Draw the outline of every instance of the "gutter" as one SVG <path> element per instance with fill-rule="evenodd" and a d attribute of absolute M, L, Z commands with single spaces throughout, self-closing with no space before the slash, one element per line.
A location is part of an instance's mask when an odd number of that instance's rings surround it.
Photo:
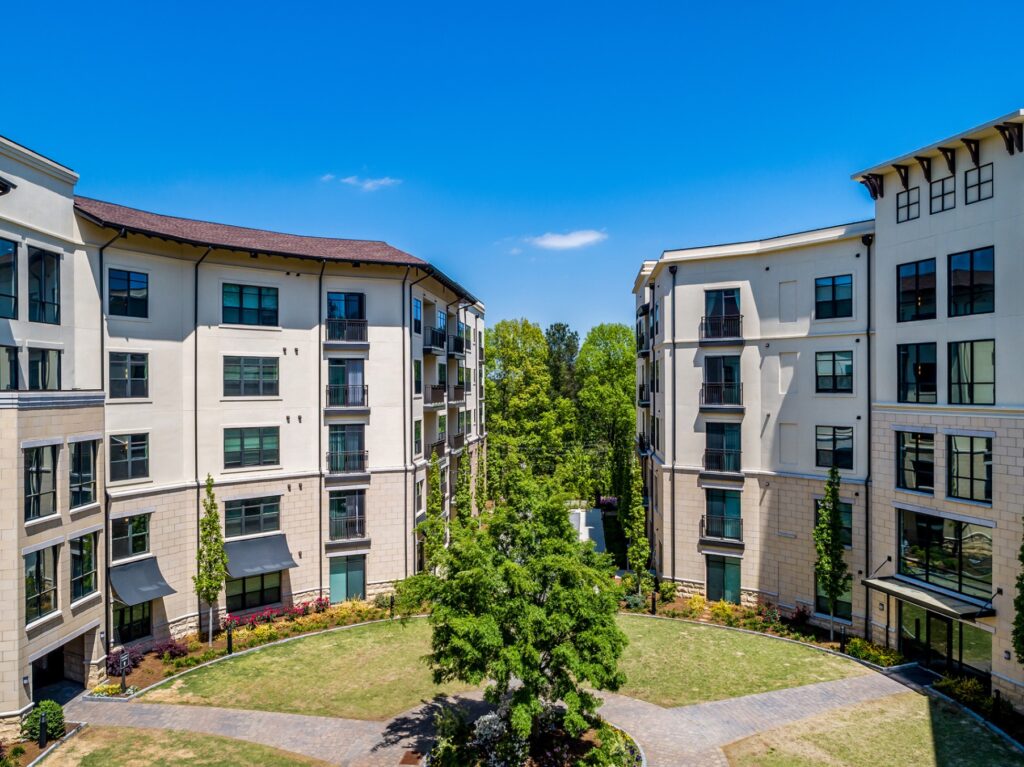
<path fill-rule="evenodd" d="M 200 540 L 201 494 L 198 463 L 199 457 L 198 434 L 198 396 L 199 392 L 198 379 L 198 338 L 199 316 L 198 298 L 199 280 L 199 267 L 206 259 L 212 250 L 212 246 L 208 245 L 206 250 L 198 261 L 194 264 L 193 287 L 193 366 L 194 390 L 193 409 L 194 431 L 193 437 L 194 449 L 194 467 L 196 502 L 196 554 L 198 558 Z M 201 637 L 202 609 L 201 601 L 197 595 L 197 627 Z"/>
<path fill-rule="evenodd" d="M 677 299 L 675 291 L 677 266 L 673 264 L 669 268 L 672 279 L 672 330 L 671 334 L 672 346 L 672 394 L 673 398 L 672 409 L 672 455 L 670 479 L 671 497 L 670 505 L 671 513 L 672 545 L 671 544 L 672 558 L 671 572 L 673 581 L 676 581 L 676 519 L 675 466 L 677 445 L 676 438 L 676 374 L 677 366 L 675 357 L 676 347 L 676 309 Z"/>
<path fill-rule="evenodd" d="M 323 408 L 317 413 L 318 491 L 318 541 L 319 577 L 318 595 L 323 598 L 323 566 L 324 552 L 323 529 L 323 494 L 325 490 L 323 438 Z M 318 387 L 317 402 L 324 394 L 323 377 L 324 347 L 323 302 L 324 298 L 323 285 L 323 277 L 327 262 L 325 258 L 321 263 L 321 268 L 318 276 L 317 295 L 317 313 L 316 322 L 318 329 L 318 347 L 317 352 L 318 374 L 317 383 Z"/>
<path fill-rule="evenodd" d="M 872 297 L 873 293 L 872 272 L 873 258 L 872 247 L 874 240 L 874 234 L 865 234 L 861 240 L 867 250 L 867 311 L 866 332 L 867 366 L 867 459 L 865 481 L 865 568 L 869 567 L 871 562 L 871 538 L 872 534 L 871 519 L 872 467 L 872 415 L 873 353 L 872 346 L 873 324 L 873 306 Z M 865 585 L 865 638 L 871 640 L 871 588 Z M 886 635 L 886 646 L 888 647 L 889 633 L 887 626 Z M 888 609 L 889 601 L 887 597 L 886 602 Z"/>
<path fill-rule="evenodd" d="M 101 390 L 105 390 L 106 384 L 105 333 L 105 314 L 104 310 L 105 292 L 105 252 L 106 248 L 125 235 L 126 230 L 122 227 L 115 236 L 101 246 L 98 251 L 99 283 L 99 294 L 100 300 L 99 304 L 100 320 L 99 326 L 100 346 Z"/>
<path fill-rule="evenodd" d="M 408 507 L 408 490 L 409 484 L 408 479 L 403 483 L 404 505 L 406 512 L 403 516 L 405 529 L 403 538 L 404 542 L 405 577 L 409 577 L 409 542 L 412 534 L 414 543 L 413 550 L 413 561 L 417 555 L 414 533 L 410 533 Z M 403 449 L 403 456 L 407 456 L 406 468 L 412 463 L 412 456 L 408 456 L 408 445 L 411 441 L 413 436 L 413 429 L 412 418 L 409 418 L 407 424 L 408 432 L 402 440 L 406 445 Z M 425 271 L 424 275 L 408 285 L 408 300 L 407 304 L 411 304 L 413 287 L 431 276 L 430 271 Z M 409 339 L 409 357 L 412 353 L 412 325 L 410 320 L 405 334 Z M 403 351 L 403 388 L 409 384 L 405 370 L 405 355 Z M 404 284 L 408 277 L 408 270 L 412 267 L 407 267 L 407 272 L 403 280 L 403 302 L 405 293 Z M 412 518 L 414 523 L 417 509 L 412 509 Z M 413 483 L 415 481 L 415 470 L 413 467 L 412 472 Z M 403 323 L 405 316 L 406 306 L 403 306 Z"/>

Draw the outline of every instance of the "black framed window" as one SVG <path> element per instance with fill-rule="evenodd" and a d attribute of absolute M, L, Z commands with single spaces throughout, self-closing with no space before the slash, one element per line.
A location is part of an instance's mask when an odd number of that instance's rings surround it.
<path fill-rule="evenodd" d="M 70 443 L 70 464 L 69 471 L 70 493 L 70 505 L 71 509 L 97 502 L 97 479 L 96 464 L 97 444 L 94 440 Z"/>
<path fill-rule="evenodd" d="M 17 347 L 9 346 L 0 346 L 0 390 L 17 390 L 20 386 L 20 380 L 18 364 L 18 351 Z"/>
<path fill-rule="evenodd" d="M 413 299 L 412 308 L 413 332 L 417 334 L 422 333 L 422 300 L 415 298 Z"/>
<path fill-rule="evenodd" d="M 9 319 L 17 319 L 17 311 L 18 307 L 17 298 L 18 293 L 17 266 L 18 247 L 16 242 L 0 238 L 0 318 Z"/>
<path fill-rule="evenodd" d="M 948 347 L 948 367 L 949 385 L 948 400 L 950 404 L 995 405 L 995 340 L 977 340 L 972 341 L 949 342 Z"/>
<path fill-rule="evenodd" d="M 93 533 L 71 540 L 69 544 L 71 556 L 71 594 L 72 602 L 96 592 L 98 588 L 97 573 L 97 533 Z"/>
<path fill-rule="evenodd" d="M 819 278 L 815 279 L 815 319 L 824 319 L 853 317 L 852 287 L 853 281 L 852 274 Z"/>
<path fill-rule="evenodd" d="M 109 360 L 110 398 L 148 398 L 148 353 L 139 353 L 110 352 Z"/>
<path fill-rule="evenodd" d="M 422 436 L 422 420 L 415 420 L 414 425 L 413 450 L 414 456 L 418 456 L 422 454 L 423 447 Z"/>
<path fill-rule="evenodd" d="M 113 612 L 113 621 L 116 640 L 122 644 L 150 636 L 152 632 L 151 611 L 151 602 L 144 602 L 138 605 L 130 606 L 116 603 Z"/>
<path fill-rule="evenodd" d="M 276 603 L 281 601 L 281 571 L 236 579 L 228 579 L 226 583 L 226 607 L 229 612 L 236 612 Z"/>
<path fill-rule="evenodd" d="M 331 491 L 329 502 L 329 532 L 330 540 L 360 539 L 366 537 L 365 516 L 365 490 L 355 490 Z"/>
<path fill-rule="evenodd" d="M 706 584 L 707 600 L 712 601 L 725 601 L 739 605 L 741 598 L 741 562 L 740 558 L 715 555 L 706 555 L 706 566 L 707 580 Z"/>
<path fill-rule="evenodd" d="M 829 468 L 833 466 L 840 469 L 853 469 L 854 462 L 853 443 L 853 427 L 827 426 L 816 426 L 816 466 Z"/>
<path fill-rule="evenodd" d="M 991 246 L 950 255 L 948 277 L 949 292 L 948 313 L 950 317 L 994 312 L 994 250 Z"/>
<path fill-rule="evenodd" d="M 937 343 L 917 343 L 897 345 L 898 367 L 897 371 L 898 381 L 897 398 L 899 402 L 909 402 L 931 404 L 937 403 Z"/>
<path fill-rule="evenodd" d="M 936 318 L 936 259 L 926 259 L 914 262 L 902 264 L 897 267 L 897 290 L 898 296 L 897 321 L 902 322 L 932 319 Z"/>
<path fill-rule="evenodd" d="M 225 538 L 276 531 L 280 529 L 280 496 L 264 497 L 229 501 L 225 503 Z"/>
<path fill-rule="evenodd" d="M 982 502 L 992 502 L 992 438 L 986 437 L 955 435 L 947 435 L 947 495 L 952 498 Z"/>
<path fill-rule="evenodd" d="M 328 319 L 365 320 L 365 294 L 359 293 L 333 293 L 328 293 Z"/>
<path fill-rule="evenodd" d="M 853 351 L 828 351 L 816 353 L 816 393 L 853 393 Z"/>
<path fill-rule="evenodd" d="M 29 390 L 61 390 L 61 354 L 60 350 L 29 348 L 28 363 Z"/>
<path fill-rule="evenodd" d="M 28 253 L 29 281 L 29 321 L 53 324 L 60 324 L 60 254 L 29 246 Z"/>
<path fill-rule="evenodd" d="M 853 509 L 852 504 L 841 501 L 837 504 L 841 520 L 841 525 L 840 538 L 842 545 L 848 548 L 852 548 L 852 531 Z M 821 513 L 821 499 L 815 499 L 815 526 L 819 520 Z"/>
<path fill-rule="evenodd" d="M 147 553 L 150 547 L 149 542 L 150 521 L 148 513 L 111 520 L 111 560 L 118 560 L 136 556 Z"/>
<path fill-rule="evenodd" d="M 279 463 L 279 426 L 267 427 L 225 428 L 224 433 L 224 468 L 233 468 L 251 466 L 275 465 Z"/>
<path fill-rule="evenodd" d="M 852 581 L 851 584 L 841 596 L 836 601 L 834 617 L 841 620 L 852 621 Z M 820 615 L 830 615 L 830 603 L 820 581 L 816 580 L 815 612 Z"/>
<path fill-rule="evenodd" d="M 39 447 L 28 448 L 24 450 L 24 516 L 26 521 L 50 516 L 57 513 L 56 475 L 58 456 L 58 445 L 48 445 Z"/>
<path fill-rule="evenodd" d="M 26 623 L 30 623 L 58 610 L 57 579 L 58 546 L 52 546 L 28 554 L 23 557 L 25 579 Z"/>
<path fill-rule="evenodd" d="M 274 287 L 245 285 L 225 283 L 222 288 L 222 323 L 274 327 L 279 325 L 278 289 Z"/>
<path fill-rule="evenodd" d="M 120 269 L 109 269 L 108 274 L 108 313 L 113 316 L 120 316 L 140 318 L 148 318 L 148 274 Z"/>
<path fill-rule="evenodd" d="M 955 208 L 955 176 L 951 175 L 950 176 L 930 182 L 930 213 L 934 214 Z"/>
<path fill-rule="evenodd" d="M 992 595 L 992 531 L 988 527 L 899 508 L 899 573 L 946 589 L 988 600 Z"/>
<path fill-rule="evenodd" d="M 992 198 L 994 193 L 993 164 L 989 163 L 975 168 L 971 168 L 965 171 L 965 204 L 971 204 Z"/>
<path fill-rule="evenodd" d="M 934 493 L 934 434 L 899 431 L 896 435 L 896 453 L 897 457 L 896 478 L 897 487 L 906 490 L 928 493 Z"/>
<path fill-rule="evenodd" d="M 250 396 L 277 396 L 279 392 L 279 359 L 275 357 L 248 357 L 230 356 L 223 359 L 223 393 L 225 397 Z"/>
<path fill-rule="evenodd" d="M 897 223 L 902 223 L 919 218 L 920 214 L 920 187 L 913 187 L 897 193 Z"/>
<path fill-rule="evenodd" d="M 149 477 L 148 434 L 133 434 L 111 435 L 109 448 L 110 470 L 110 481 L 115 481 L 144 478 Z"/>
<path fill-rule="evenodd" d="M 423 384 L 422 361 L 417 359 L 413 361 L 414 389 L 414 394 L 419 395 L 423 393 Z"/>

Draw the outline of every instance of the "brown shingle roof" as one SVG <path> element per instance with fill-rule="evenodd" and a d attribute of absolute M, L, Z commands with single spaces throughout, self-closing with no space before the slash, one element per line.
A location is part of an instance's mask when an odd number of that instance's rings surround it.
<path fill-rule="evenodd" d="M 76 195 L 75 207 L 83 216 L 99 225 L 201 246 L 211 246 L 258 253 L 352 262 L 378 263 L 424 267 L 428 266 L 427 262 L 380 241 L 343 239 L 295 235 L 157 214 Z"/>

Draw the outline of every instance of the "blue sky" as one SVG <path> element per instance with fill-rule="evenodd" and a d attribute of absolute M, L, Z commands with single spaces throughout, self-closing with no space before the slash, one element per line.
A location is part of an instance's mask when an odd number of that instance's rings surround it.
<path fill-rule="evenodd" d="M 80 193 L 161 212 L 299 233 L 382 239 L 439 265 L 488 303 L 488 322 L 525 315 L 541 324 L 565 320 L 582 331 L 602 321 L 632 321 L 631 285 L 640 262 L 670 248 L 758 237 L 870 217 L 870 199 L 848 176 L 860 169 L 1024 105 L 1017 28 L 987 11 L 960 4 L 829 3 L 547 3 L 183 3 L 14 3 L 5 9 L 3 104 L 0 132 L 78 170 Z"/>

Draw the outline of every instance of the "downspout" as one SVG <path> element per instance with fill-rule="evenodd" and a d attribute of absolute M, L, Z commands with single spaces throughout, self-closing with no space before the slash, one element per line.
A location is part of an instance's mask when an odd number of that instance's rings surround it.
<path fill-rule="evenodd" d="M 323 530 L 323 494 L 325 490 L 324 470 L 323 431 L 323 408 L 317 415 L 318 485 L 318 528 L 319 580 L 318 595 L 323 598 L 323 565 L 324 553 Z M 317 353 L 318 373 L 318 399 L 324 395 L 324 387 L 322 382 L 324 341 L 323 334 L 323 277 L 327 261 L 323 258 L 318 278 L 317 293 L 317 305 L 318 349 Z"/>
<path fill-rule="evenodd" d="M 200 541 L 200 522 L 201 494 L 198 462 L 199 458 L 198 435 L 198 337 L 199 315 L 198 298 L 199 276 L 199 267 L 205 260 L 212 250 L 212 246 L 207 246 L 206 250 L 199 260 L 194 264 L 193 295 L 193 359 L 194 395 L 193 403 L 194 419 L 194 466 L 196 501 L 196 551 L 198 556 Z M 197 594 L 197 629 L 201 636 L 202 608 L 201 601 Z"/>
<path fill-rule="evenodd" d="M 671 333 L 672 349 L 672 448 L 670 483 L 671 500 L 670 505 L 672 537 L 672 563 L 671 567 L 672 581 L 676 581 L 676 516 L 675 469 L 677 444 L 676 427 L 676 362 L 675 358 L 676 346 L 676 296 L 675 291 L 677 266 L 672 264 L 669 269 L 672 279 L 672 329 Z"/>
<path fill-rule="evenodd" d="M 411 406 L 409 402 L 407 372 L 407 356 L 406 345 L 407 335 L 411 330 L 411 322 L 407 322 L 407 313 L 411 300 L 406 299 L 406 288 L 411 267 L 407 265 L 400 290 L 400 300 L 402 307 L 402 321 L 403 325 L 402 344 L 402 402 L 403 418 L 401 427 L 403 448 L 403 474 L 407 473 L 410 462 L 409 447 L 410 436 L 406 429 L 411 429 L 409 413 Z M 405 475 L 403 483 L 403 508 L 408 509 L 408 492 L 409 486 L 408 477 Z M 405 556 L 405 573 L 408 578 L 408 533 L 404 536 Z M 403 514 L 404 521 L 408 524 L 408 514 Z M 411 338 L 409 348 L 411 354 Z M 407 323 L 410 328 L 406 330 Z"/>
<path fill-rule="evenodd" d="M 867 311 L 866 334 L 867 366 L 867 454 L 865 484 L 865 568 L 870 567 L 871 559 L 871 538 L 872 534 L 871 519 L 872 446 L 872 386 L 873 382 L 872 337 L 873 331 L 872 298 L 873 294 L 872 273 L 873 256 L 872 249 L 874 234 L 866 234 L 861 239 L 867 250 Z M 865 585 L 865 638 L 871 640 L 871 589 Z M 886 647 L 889 641 L 888 610 L 887 610 Z M 886 597 L 887 608 L 890 600 Z"/>
<path fill-rule="evenodd" d="M 403 515 L 405 529 L 404 534 L 404 545 L 405 577 L 409 577 L 409 548 L 410 534 L 408 507 L 408 478 L 404 483 L 404 507 L 407 513 Z M 413 287 L 429 277 L 431 273 L 427 272 L 408 286 L 408 303 L 411 304 Z M 411 417 L 408 424 L 409 430 L 402 441 L 409 442 L 413 436 L 413 426 Z M 411 358 L 412 340 L 412 325 L 410 320 L 406 333 L 409 339 L 409 355 Z M 405 356 L 403 352 L 403 380 L 407 375 L 405 371 Z M 403 283 L 408 279 L 408 272 L 411 267 L 407 267 L 407 271 Z M 415 522 L 416 509 L 412 509 L 412 516 Z M 417 555 L 414 542 L 413 560 Z M 409 456 L 410 460 L 405 465 L 409 466 L 412 462 L 412 456 Z M 415 469 L 413 469 L 412 478 L 415 483 Z M 403 307 L 403 321 L 405 316 L 405 307 Z M 421 328 L 424 321 L 421 314 Z M 408 455 L 405 448 L 402 455 Z M 406 380 L 404 386 L 410 383 Z M 405 291 L 403 286 L 403 296 Z"/>
<path fill-rule="evenodd" d="M 98 251 L 99 281 L 99 289 L 100 303 L 99 307 L 100 321 L 99 325 L 100 343 L 101 390 L 105 392 L 106 376 L 105 345 L 105 313 L 104 309 L 105 283 L 105 272 L 104 265 L 106 248 L 125 235 L 125 228 L 121 228 L 115 236 L 101 246 Z"/>

